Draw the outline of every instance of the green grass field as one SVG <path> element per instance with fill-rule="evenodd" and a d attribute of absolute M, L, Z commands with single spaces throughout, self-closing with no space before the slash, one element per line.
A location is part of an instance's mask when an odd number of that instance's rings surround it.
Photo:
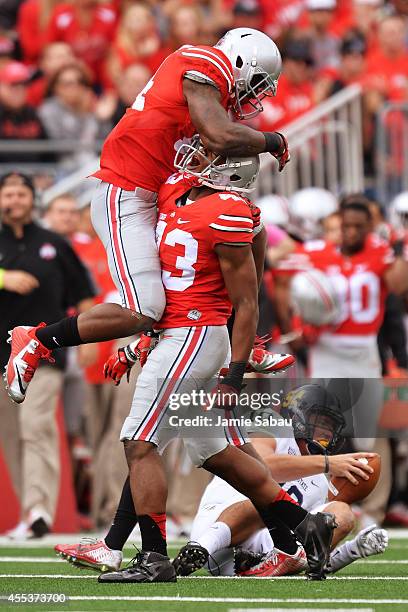
<path fill-rule="evenodd" d="M 52 611 L 59 610 L 79 611 L 92 610 L 104 611 L 129 610 L 164 612 L 173 611 L 190 612 L 241 612 L 250 610 L 260 612 L 270 609 L 287 609 L 299 611 L 323 610 L 403 611 L 408 610 L 408 539 L 392 539 L 386 554 L 355 563 L 333 577 L 323 582 L 307 582 L 304 577 L 265 579 L 208 578 L 200 575 L 178 580 L 177 584 L 139 585 L 101 585 L 96 581 L 97 574 L 91 571 L 77 569 L 56 557 L 51 546 L 31 547 L 0 546 L 0 610 L 27 610 L 32 609 Z M 64 603 L 11 603 L 6 599 L 11 594 L 64 594 L 68 600 Z M 126 548 L 125 559 L 130 559 L 134 552 L 134 548 Z M 168 552 L 172 557 L 178 548 L 172 546 Z"/>

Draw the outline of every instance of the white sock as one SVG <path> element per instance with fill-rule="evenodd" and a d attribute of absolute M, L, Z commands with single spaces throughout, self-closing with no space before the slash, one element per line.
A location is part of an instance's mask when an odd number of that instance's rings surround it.
<path fill-rule="evenodd" d="M 330 559 L 330 564 L 331 572 L 333 573 L 352 563 L 353 562 L 362 557 L 360 553 L 356 541 L 355 537 L 353 540 L 347 541 L 331 552 Z"/>
<path fill-rule="evenodd" d="M 218 521 L 212 524 L 206 532 L 197 540 L 199 544 L 205 548 L 209 553 L 211 555 L 217 551 L 229 547 L 231 543 L 231 531 L 229 527 L 226 523 Z"/>

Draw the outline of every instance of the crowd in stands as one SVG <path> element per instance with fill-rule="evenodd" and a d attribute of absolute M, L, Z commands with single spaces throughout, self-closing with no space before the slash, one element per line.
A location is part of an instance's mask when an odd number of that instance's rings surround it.
<path fill-rule="evenodd" d="M 364 107 L 364 143 L 367 154 L 367 170 L 373 170 L 372 148 L 376 114 L 386 101 L 399 102 L 408 100 L 408 7 L 403 0 L 213 0 L 128 0 L 105 2 L 98 0 L 73 0 L 69 2 L 54 0 L 9 0 L 0 7 L 0 139 L 54 139 L 79 142 L 82 153 L 73 158 L 63 152 L 53 156 L 21 150 L 17 155 L 18 161 L 62 161 L 68 169 L 76 167 L 116 123 L 167 55 L 184 44 L 213 44 L 228 28 L 244 26 L 262 29 L 278 43 L 284 59 L 284 66 L 276 98 L 266 99 L 264 112 L 255 120 L 254 126 L 263 130 L 279 129 L 334 93 L 355 82 L 362 86 Z"/>

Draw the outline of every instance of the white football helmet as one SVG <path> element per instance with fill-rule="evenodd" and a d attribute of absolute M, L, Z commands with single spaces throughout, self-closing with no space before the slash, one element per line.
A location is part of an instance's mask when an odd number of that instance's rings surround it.
<path fill-rule="evenodd" d="M 271 194 L 262 197 L 256 201 L 256 205 L 261 209 L 261 217 L 264 225 L 277 225 L 286 228 L 289 221 L 289 202 L 285 197 L 277 195 Z"/>
<path fill-rule="evenodd" d="M 247 193 L 252 192 L 255 188 L 255 182 L 259 172 L 260 166 L 259 155 L 247 157 L 227 157 L 217 156 L 210 160 L 208 152 L 203 145 L 198 135 L 192 139 L 191 144 L 185 143 L 181 145 L 176 154 L 174 162 L 175 167 L 182 172 L 185 172 L 198 178 L 199 184 L 223 191 L 232 191 L 240 193 Z"/>
<path fill-rule="evenodd" d="M 232 108 L 238 119 L 247 119 L 260 113 L 263 109 L 261 101 L 266 96 L 276 96 L 278 81 L 282 68 L 282 62 L 280 53 L 275 43 L 263 32 L 249 28 L 237 28 L 229 31 L 216 43 L 215 47 L 221 50 L 228 58 L 232 65 L 235 84 L 235 93 Z M 247 105 L 253 109 L 245 112 L 242 107 Z"/>
<path fill-rule="evenodd" d="M 393 226 L 397 229 L 408 229 L 408 191 L 401 193 L 395 197 L 392 201 L 390 205 L 390 221 Z"/>
<path fill-rule="evenodd" d="M 298 273 L 293 277 L 290 290 L 292 303 L 304 322 L 318 326 L 330 324 L 335 322 L 339 314 L 339 299 L 334 284 L 328 276 L 318 269 L 311 269 L 311 270 Z"/>
<path fill-rule="evenodd" d="M 320 188 L 310 187 L 298 191 L 290 197 L 289 202 L 290 229 L 296 236 L 305 241 L 319 239 L 322 235 L 322 230 L 321 223 L 324 218 L 338 210 L 338 202 L 334 195 L 325 189 Z"/>

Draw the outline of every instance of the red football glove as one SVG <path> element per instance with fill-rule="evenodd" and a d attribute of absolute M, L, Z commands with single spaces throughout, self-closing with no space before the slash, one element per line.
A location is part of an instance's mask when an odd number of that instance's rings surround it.
<path fill-rule="evenodd" d="M 139 340 L 132 349 L 136 355 L 142 367 L 144 366 L 150 353 L 156 346 L 158 342 L 159 334 L 152 331 L 149 331 L 142 334 Z"/>
<path fill-rule="evenodd" d="M 129 359 L 125 351 L 127 347 L 119 348 L 117 352 L 112 354 L 105 363 L 103 368 L 105 378 L 110 378 L 114 381 L 116 386 L 120 384 L 122 377 L 126 374 L 128 383 L 129 382 L 130 372 L 135 362 L 135 361 Z"/>
<path fill-rule="evenodd" d="M 231 362 L 225 377 L 220 379 L 210 393 L 211 396 L 216 395 L 216 398 L 213 407 L 227 410 L 231 410 L 238 405 L 239 397 L 242 388 L 242 383 L 247 363 L 245 362 Z M 211 409 L 211 405 L 207 405 L 203 410 L 207 410 Z"/>
<path fill-rule="evenodd" d="M 290 161 L 290 156 L 289 147 L 286 137 L 281 133 L 275 132 L 280 136 L 282 140 L 281 146 L 277 152 L 271 153 L 275 159 L 279 162 L 279 173 L 283 170 L 286 164 Z"/>

